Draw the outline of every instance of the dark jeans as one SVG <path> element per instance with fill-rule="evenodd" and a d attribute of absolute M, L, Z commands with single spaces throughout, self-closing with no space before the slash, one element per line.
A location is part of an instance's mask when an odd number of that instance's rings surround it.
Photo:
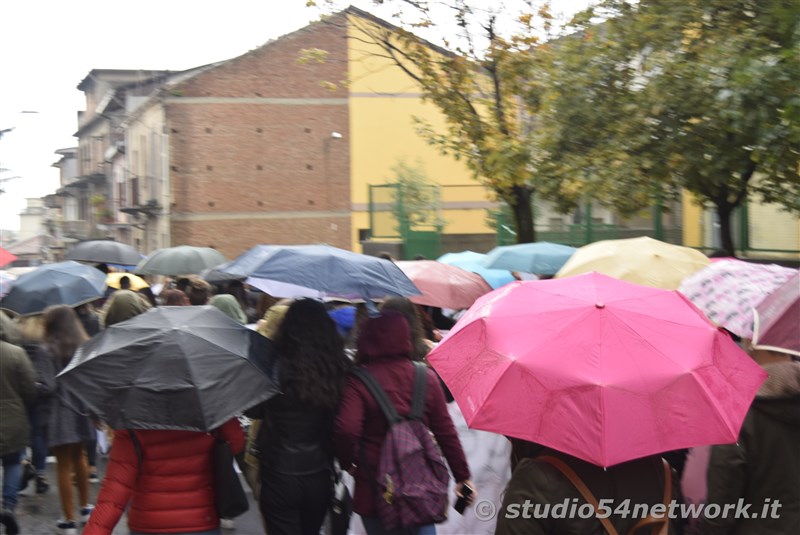
<path fill-rule="evenodd" d="M 377 517 L 362 516 L 361 518 L 365 529 L 368 535 L 435 535 L 436 533 L 435 525 L 433 524 L 421 526 L 414 528 L 399 528 L 391 530 L 386 529 Z"/>
<path fill-rule="evenodd" d="M 260 509 L 268 535 L 318 535 L 328 509 L 332 494 L 333 486 L 331 473 L 327 471 L 306 475 L 290 475 L 262 470 L 261 483 Z"/>
<path fill-rule="evenodd" d="M 47 435 L 47 426 L 46 417 L 39 410 L 33 410 L 30 414 L 30 420 L 31 430 L 30 434 L 31 462 L 37 473 L 43 475 L 46 470 L 46 460 L 48 452 Z"/>
<path fill-rule="evenodd" d="M 18 451 L 2 455 L 3 478 L 2 487 L 2 508 L 13 511 L 16 507 L 19 487 L 22 469 L 20 464 L 23 456 L 23 451 Z"/>
<path fill-rule="evenodd" d="M 88 465 L 94 469 L 97 465 L 97 440 L 93 440 L 86 443 L 87 455 Z"/>

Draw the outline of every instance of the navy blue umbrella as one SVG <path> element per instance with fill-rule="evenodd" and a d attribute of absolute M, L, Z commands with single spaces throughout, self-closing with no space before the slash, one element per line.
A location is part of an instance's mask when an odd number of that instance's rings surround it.
<path fill-rule="evenodd" d="M 71 362 L 56 378 L 65 399 L 76 398 L 92 413 L 116 428 L 208 431 L 217 428 L 231 418 L 278 393 L 277 354 L 271 341 L 237 322 L 215 307 L 207 306 L 158 307 L 111 326 L 78 348 Z"/>
<path fill-rule="evenodd" d="M 74 307 L 98 299 L 104 295 L 106 287 L 106 274 L 91 266 L 72 261 L 67 261 L 53 264 L 46 264 L 18 277 L 10 291 L 0 302 L 0 308 L 6 309 L 23 316 L 38 314 L 50 306 L 62 304 Z"/>
<path fill-rule="evenodd" d="M 352 299 L 381 299 L 387 296 L 403 296 L 422 295 L 418 289 L 398 266 L 389 260 L 357 253 L 325 245 L 259 245 L 250 249 L 228 264 L 217 268 L 221 272 L 247 276 L 249 284 L 259 286 L 259 281 L 283 283 L 319 292 L 325 296 Z"/>

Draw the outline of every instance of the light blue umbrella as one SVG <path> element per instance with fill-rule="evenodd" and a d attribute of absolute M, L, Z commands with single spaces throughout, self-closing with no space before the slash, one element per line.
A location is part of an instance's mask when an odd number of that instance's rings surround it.
<path fill-rule="evenodd" d="M 470 265 L 481 264 L 486 256 L 484 253 L 480 253 L 469 250 L 464 250 L 466 251 L 451 253 L 447 253 L 439 257 L 437 261 L 450 265 L 461 267 L 465 264 Z"/>
<path fill-rule="evenodd" d="M 454 253 L 447 253 L 436 259 L 440 262 L 458 267 L 477 274 L 484 278 L 494 290 L 516 280 L 508 270 L 496 269 L 489 269 L 480 264 L 487 258 L 485 254 L 467 250 L 462 252 Z"/>
<path fill-rule="evenodd" d="M 477 264 L 463 264 L 458 266 L 465 270 L 470 271 L 479 275 L 484 278 L 489 285 L 494 289 L 498 288 L 516 280 L 509 270 L 489 269 Z"/>
<path fill-rule="evenodd" d="M 504 269 L 541 275 L 555 275 L 577 249 L 573 247 L 547 242 L 535 242 L 496 247 L 487 253 L 486 258 L 481 262 L 483 266 L 493 269 Z"/>

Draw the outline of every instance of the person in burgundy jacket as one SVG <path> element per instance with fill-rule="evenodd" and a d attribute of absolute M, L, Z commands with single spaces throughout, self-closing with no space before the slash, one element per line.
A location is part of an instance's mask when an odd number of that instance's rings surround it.
<path fill-rule="evenodd" d="M 189 431 L 165 430 L 133 430 L 141 452 L 141 465 L 133 441 L 128 430 L 116 430 L 105 477 L 93 511 L 82 535 L 110 535 L 127 507 L 127 520 L 131 535 L 148 534 L 184 534 L 213 535 L 221 533 L 214 500 L 212 460 L 212 448 L 215 438 L 213 434 Z M 241 452 L 244 446 L 244 435 L 238 420 L 231 419 L 218 429 L 217 433 L 228 442 L 234 455 Z"/>
<path fill-rule="evenodd" d="M 337 417 L 334 444 L 336 454 L 341 466 L 353 474 L 355 479 L 353 510 L 360 515 L 369 534 L 394 533 L 385 530 L 376 516 L 374 491 L 368 475 L 376 472 L 383 441 L 388 430 L 388 424 L 381 410 L 366 387 L 358 378 L 350 376 L 347 381 Z M 356 363 L 364 366 L 377 380 L 400 415 L 407 415 L 410 409 L 414 368 L 411 358 L 413 350 L 408 321 L 397 311 L 384 311 L 381 315 L 367 320 L 361 328 L 357 345 Z M 456 481 L 456 492 L 459 496 L 463 485 L 467 484 L 474 489 L 474 485 L 469 481 L 470 473 L 457 433 L 447 410 L 444 395 L 436 375 L 432 370 L 428 370 L 424 422 L 434 435 Z M 416 533 L 434 533 L 432 526 L 422 526 Z"/>

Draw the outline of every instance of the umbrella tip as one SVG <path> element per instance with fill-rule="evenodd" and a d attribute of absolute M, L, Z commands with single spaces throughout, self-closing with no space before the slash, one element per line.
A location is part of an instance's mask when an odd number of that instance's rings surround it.
<path fill-rule="evenodd" d="M 601 309 L 605 308 L 605 304 L 601 302 L 599 302 L 595 304 L 596 308 Z"/>

